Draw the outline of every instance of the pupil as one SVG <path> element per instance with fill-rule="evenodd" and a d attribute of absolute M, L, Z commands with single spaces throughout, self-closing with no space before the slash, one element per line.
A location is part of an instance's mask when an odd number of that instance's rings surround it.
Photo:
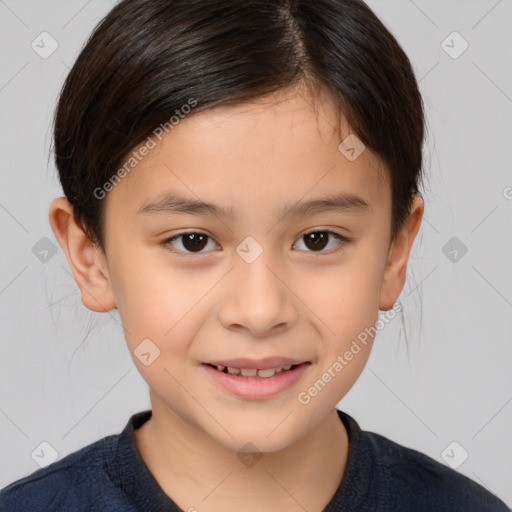
<path fill-rule="evenodd" d="M 192 233 L 183 235 L 183 244 L 186 249 L 190 251 L 199 251 L 203 249 L 206 244 L 207 237 L 205 235 L 198 233 Z"/>
<path fill-rule="evenodd" d="M 316 232 L 305 235 L 305 243 L 308 248 L 313 249 L 323 249 L 327 245 L 328 239 L 327 233 L 323 232 Z"/>

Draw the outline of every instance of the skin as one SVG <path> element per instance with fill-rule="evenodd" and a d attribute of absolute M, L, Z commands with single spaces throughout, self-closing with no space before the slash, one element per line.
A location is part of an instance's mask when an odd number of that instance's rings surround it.
<path fill-rule="evenodd" d="M 325 95 L 316 96 L 315 108 L 305 92 L 296 87 L 239 106 L 220 106 L 186 117 L 141 162 L 106 195 L 106 253 L 90 241 L 73 219 L 71 206 L 64 197 L 51 202 L 49 218 L 54 233 L 67 258 L 86 307 L 98 313 L 118 309 L 135 365 L 149 386 L 153 417 L 135 433 L 136 446 L 159 485 L 185 511 L 321 511 L 332 498 L 344 474 L 349 448 L 347 433 L 335 411 L 336 405 L 356 382 L 370 355 L 373 339 L 307 404 L 299 403 L 298 392 L 305 391 L 346 351 L 359 334 L 378 320 L 378 310 L 391 310 L 403 288 L 410 251 L 423 217 L 423 200 L 416 195 L 407 224 L 390 245 L 391 195 L 387 172 L 379 158 L 367 149 L 354 161 L 349 161 L 337 147 L 351 131 L 344 121 L 338 123 L 334 106 Z M 294 357 L 312 362 L 296 385 L 275 397 L 262 400 L 241 399 L 221 389 L 199 365 L 210 360 L 234 357 L 260 358 L 273 355 Z M 157 198 L 167 190 L 237 210 L 235 220 L 206 216 L 167 214 L 137 215 L 138 207 Z M 287 204 L 335 193 L 356 193 L 372 205 L 367 214 L 325 211 L 300 218 L 277 218 L 275 211 Z M 180 238 L 166 247 L 161 242 L 185 230 L 202 232 L 210 237 L 200 253 L 191 252 Z M 349 239 L 341 244 L 335 237 L 318 250 L 304 242 L 304 233 L 331 230 Z M 248 235 L 254 238 L 264 251 L 253 263 L 247 263 L 235 250 Z M 160 355 L 147 367 L 132 352 L 148 337 L 160 350 Z M 236 454 L 249 441 L 262 457 L 252 466 L 244 465 Z"/>

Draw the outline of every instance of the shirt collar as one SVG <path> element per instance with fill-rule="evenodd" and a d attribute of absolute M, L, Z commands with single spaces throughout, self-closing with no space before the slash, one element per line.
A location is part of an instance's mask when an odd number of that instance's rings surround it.
<path fill-rule="evenodd" d="M 372 444 L 364 434 L 358 424 L 351 416 L 344 412 L 336 409 L 339 417 L 346 429 L 349 441 L 349 451 L 345 471 L 341 482 L 334 495 L 322 512 L 362 511 L 370 510 L 370 504 L 375 503 L 379 496 L 376 490 L 376 459 Z M 118 462 L 117 473 L 112 479 L 125 491 L 136 508 L 142 510 L 157 510 L 161 512 L 182 512 L 176 503 L 166 495 L 147 467 L 136 447 L 133 432 L 151 418 L 152 410 L 146 410 L 137 413 L 132 416 L 119 436 L 118 443 Z"/>

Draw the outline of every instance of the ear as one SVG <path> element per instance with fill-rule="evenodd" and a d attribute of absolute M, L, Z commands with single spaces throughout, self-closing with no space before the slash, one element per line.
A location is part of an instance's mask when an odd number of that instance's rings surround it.
<path fill-rule="evenodd" d="M 424 211 L 424 200 L 417 194 L 415 194 L 408 219 L 397 238 L 391 245 L 388 256 L 388 260 L 380 292 L 379 309 L 384 311 L 392 309 L 405 284 L 407 265 L 412 246 L 420 227 Z"/>
<path fill-rule="evenodd" d="M 80 289 L 82 302 L 88 309 L 98 312 L 104 312 L 112 310 L 116 306 L 104 253 L 97 245 L 90 240 L 75 220 L 72 206 L 64 196 L 52 201 L 49 210 L 49 221 L 54 234 L 67 259 L 69 266 Z"/>

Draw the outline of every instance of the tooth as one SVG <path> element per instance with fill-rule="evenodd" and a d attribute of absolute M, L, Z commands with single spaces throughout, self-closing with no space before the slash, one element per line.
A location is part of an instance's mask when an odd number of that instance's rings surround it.
<path fill-rule="evenodd" d="M 217 366 L 217 370 L 222 371 L 226 368 L 223 366 Z"/>
<path fill-rule="evenodd" d="M 275 368 L 269 368 L 271 369 L 258 370 L 258 376 L 261 377 L 265 378 L 272 377 L 275 373 Z"/>
<path fill-rule="evenodd" d="M 283 368 L 276 368 L 276 373 L 279 373 L 283 371 Z"/>
<path fill-rule="evenodd" d="M 228 367 L 228 373 L 235 375 L 239 374 L 240 372 L 241 371 L 237 368 Z"/>
<path fill-rule="evenodd" d="M 283 367 L 283 370 L 288 370 L 290 369 L 292 365 L 287 365 Z"/>
<path fill-rule="evenodd" d="M 256 376 L 257 372 L 257 369 L 241 369 L 241 375 L 245 377 L 252 377 Z"/>

